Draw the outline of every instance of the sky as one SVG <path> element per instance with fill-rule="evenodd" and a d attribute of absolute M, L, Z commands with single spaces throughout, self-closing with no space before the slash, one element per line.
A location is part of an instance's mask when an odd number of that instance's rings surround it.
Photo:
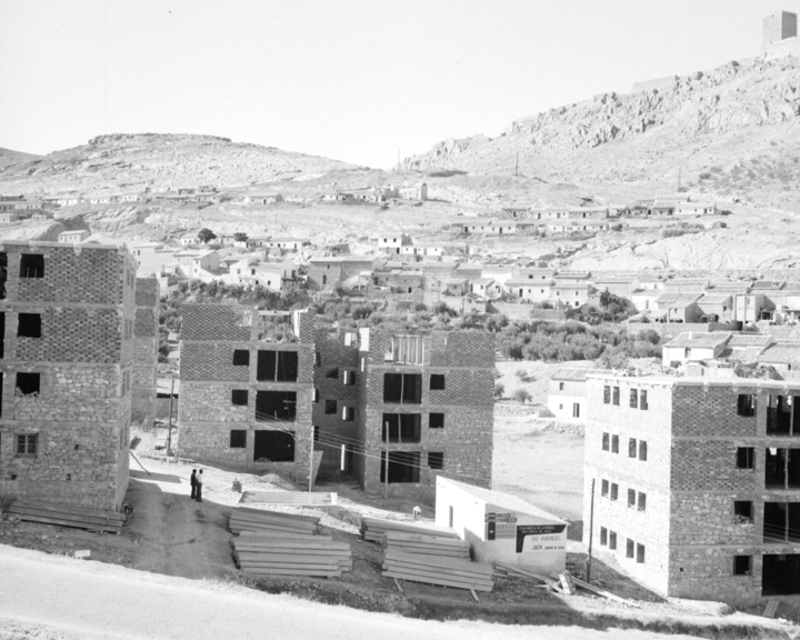
<path fill-rule="evenodd" d="M 591 98 L 598 93 L 630 91 L 632 82 L 698 71 L 761 54 L 762 17 L 776 10 L 800 11 L 799 0 L 181 0 L 0 0 L 0 147 L 39 154 L 80 145 L 99 134 L 152 132 L 209 134 L 386 169 L 403 157 L 426 152 L 440 140 L 476 135 L 499 136 L 511 122 L 550 108 Z"/>

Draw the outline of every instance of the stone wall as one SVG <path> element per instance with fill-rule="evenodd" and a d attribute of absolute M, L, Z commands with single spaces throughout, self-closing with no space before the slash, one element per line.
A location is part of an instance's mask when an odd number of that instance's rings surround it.
<path fill-rule="evenodd" d="M 8 276 L 5 299 L 0 300 L 0 310 L 5 313 L 4 357 L 0 361 L 3 422 L 0 426 L 0 491 L 7 496 L 105 509 L 118 509 L 124 497 L 128 481 L 128 455 L 132 376 L 131 362 L 134 332 L 135 260 L 126 250 L 115 247 L 6 242 L 0 248 L 8 257 Z M 20 313 L 39 313 L 43 322 L 40 338 L 18 337 L 16 317 Z M 16 389 L 17 373 L 39 373 L 39 392 L 23 396 Z M 22 255 L 43 256 L 43 275 L 39 266 L 30 266 L 26 277 L 20 277 Z M 36 452 L 18 452 L 17 440 L 20 435 L 35 436 Z"/>

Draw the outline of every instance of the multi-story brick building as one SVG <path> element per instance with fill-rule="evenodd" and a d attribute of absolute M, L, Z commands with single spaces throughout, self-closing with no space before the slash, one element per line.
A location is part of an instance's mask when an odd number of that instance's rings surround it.
<path fill-rule="evenodd" d="M 291 338 L 282 328 L 280 342 L 258 337 L 265 332 L 255 311 L 210 305 L 183 305 L 180 448 L 182 455 L 252 470 L 274 468 L 305 479 L 308 470 L 310 449 L 321 455 L 320 477 L 331 478 L 344 474 L 357 478 L 367 492 L 433 497 L 437 474 L 488 487 L 491 480 L 495 338 L 490 334 L 474 331 L 434 332 L 426 335 L 400 336 L 367 329 L 334 331 L 314 330 L 312 313 L 295 311 Z M 261 398 L 262 394 L 280 395 L 273 399 Z"/>
<path fill-rule="evenodd" d="M 8 241 L 0 244 L 0 451 L 0 491 L 4 496 L 102 509 L 117 509 L 123 501 L 128 482 L 128 455 L 135 306 L 135 258 L 125 249 L 114 246 Z"/>
<path fill-rule="evenodd" d="M 156 417 L 156 388 L 159 340 L 158 316 L 159 294 L 159 284 L 155 277 L 150 278 L 137 278 L 135 295 L 136 307 L 135 316 L 131 392 L 131 419 L 140 422 L 148 416 Z"/>
<path fill-rule="evenodd" d="M 279 470 L 296 478 L 306 477 L 309 469 L 312 432 L 311 410 L 314 357 L 313 314 L 307 311 L 275 312 L 221 305 L 184 304 L 182 308 L 181 387 L 181 413 L 179 443 L 180 455 L 252 471 Z"/>
<path fill-rule="evenodd" d="M 622 377 L 607 375 L 587 376 L 587 417 L 584 472 L 584 522 L 589 525 L 592 499 L 591 484 L 595 482 L 593 527 L 584 529 L 584 539 L 601 555 L 613 555 L 624 569 L 662 595 L 752 603 L 764 597 L 800 597 L 800 409 L 795 413 L 800 383 L 771 380 L 656 377 Z"/>

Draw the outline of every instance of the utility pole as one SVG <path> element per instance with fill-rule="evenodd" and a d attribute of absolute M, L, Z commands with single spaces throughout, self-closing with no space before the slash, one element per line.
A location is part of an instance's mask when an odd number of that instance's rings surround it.
<path fill-rule="evenodd" d="M 384 433 L 385 445 L 384 472 L 383 476 L 384 486 L 384 499 L 388 499 L 388 480 L 389 458 L 389 424 L 390 423 L 386 422 L 384 427 L 385 429 Z"/>
<path fill-rule="evenodd" d="M 311 438 L 309 452 L 309 472 L 308 487 L 308 491 L 310 494 L 312 490 L 313 478 L 313 470 L 314 462 L 313 464 L 314 454 L 314 441 L 315 431 L 316 427 L 312 426 L 311 431 Z"/>
<path fill-rule="evenodd" d="M 174 392 L 174 371 L 171 374 L 171 381 L 170 404 L 169 408 L 168 429 L 167 456 L 171 456 L 171 442 L 172 420 L 172 415 Z"/>
<path fill-rule="evenodd" d="M 594 508 L 595 486 L 596 478 L 592 478 L 591 488 L 590 509 L 590 520 L 589 525 L 590 529 L 589 536 L 588 560 L 586 581 L 588 584 L 591 580 L 592 552 L 593 546 L 593 524 Z"/>

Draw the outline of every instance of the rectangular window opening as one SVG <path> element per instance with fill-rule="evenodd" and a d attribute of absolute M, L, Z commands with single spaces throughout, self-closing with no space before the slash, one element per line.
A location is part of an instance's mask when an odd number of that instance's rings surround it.
<path fill-rule="evenodd" d="M 639 397 L 637 389 L 630 389 L 630 397 L 629 402 L 630 408 L 637 409 L 639 404 Z"/>
<path fill-rule="evenodd" d="M 256 376 L 258 381 L 296 382 L 298 377 L 298 352 L 294 351 L 283 351 L 257 350 L 257 369 Z"/>
<path fill-rule="evenodd" d="M 602 450 L 605 451 L 609 451 L 610 445 L 610 434 L 607 432 L 603 432 L 602 435 Z"/>
<path fill-rule="evenodd" d="M 337 413 L 337 401 L 334 399 L 325 399 L 325 415 L 333 415 Z"/>
<path fill-rule="evenodd" d="M 256 420 L 260 422 L 277 420 L 294 421 L 296 416 L 296 392 L 263 390 L 256 391 Z"/>
<path fill-rule="evenodd" d="M 382 484 L 388 480 L 388 483 L 419 483 L 419 473 L 420 453 L 407 451 L 390 451 L 388 459 L 388 475 L 386 465 L 386 451 L 381 452 L 381 458 L 380 479 Z"/>
<path fill-rule="evenodd" d="M 430 390 L 445 390 L 445 378 L 444 374 L 431 374 L 430 379 Z"/>
<path fill-rule="evenodd" d="M 600 545 L 605 546 L 608 544 L 608 530 L 604 527 L 600 527 Z"/>
<path fill-rule="evenodd" d="M 632 489 L 628 489 L 627 500 L 627 506 L 632 508 L 636 506 L 636 491 Z"/>
<path fill-rule="evenodd" d="M 44 256 L 40 254 L 22 254 L 20 260 L 20 278 L 44 278 Z"/>
<path fill-rule="evenodd" d="M 637 458 L 637 440 L 633 438 L 629 438 L 629 449 L 628 454 L 630 458 Z"/>
<path fill-rule="evenodd" d="M 17 456 L 36 456 L 38 449 L 38 434 L 17 434 Z"/>
<path fill-rule="evenodd" d="M 745 417 L 754 417 L 756 413 L 756 395 L 752 394 L 739 394 L 737 401 L 737 415 Z"/>
<path fill-rule="evenodd" d="M 439 470 L 443 470 L 444 458 L 444 452 L 428 452 L 428 465 L 430 469 Z"/>
<path fill-rule="evenodd" d="M 616 385 L 613 389 L 612 400 L 612 404 L 618 406 L 620 405 L 620 388 Z"/>
<path fill-rule="evenodd" d="M 422 374 L 384 373 L 384 403 L 398 403 L 421 404 L 422 386 Z"/>
<path fill-rule="evenodd" d="M 605 479 L 601 481 L 601 496 L 603 497 L 607 497 L 609 493 L 609 481 Z"/>
<path fill-rule="evenodd" d="M 737 468 L 742 469 L 753 469 L 754 467 L 755 447 L 738 447 L 737 449 L 736 462 Z"/>
<path fill-rule="evenodd" d="M 445 425 L 445 413 L 439 413 L 431 412 L 429 415 L 429 428 L 434 429 L 443 429 Z"/>
<path fill-rule="evenodd" d="M 645 546 L 637 543 L 636 548 L 636 559 L 637 563 L 645 563 Z"/>
<path fill-rule="evenodd" d="M 604 385 L 603 398 L 604 404 L 610 404 L 611 396 L 611 390 L 610 386 L 606 385 L 605 387 Z"/>
<path fill-rule="evenodd" d="M 649 410 L 648 399 L 648 394 L 647 390 L 640 390 L 639 405 L 639 410 Z"/>
<path fill-rule="evenodd" d="M 248 406 L 248 390 L 233 389 L 231 392 L 231 404 L 239 406 Z"/>
<path fill-rule="evenodd" d="M 633 558 L 635 554 L 635 544 L 633 540 L 627 538 L 626 543 L 626 558 Z"/>
<path fill-rule="evenodd" d="M 613 435 L 611 439 L 611 452 L 614 453 L 619 453 L 619 436 L 615 435 Z"/>
<path fill-rule="evenodd" d="M 18 326 L 17 337 L 26 337 L 41 338 L 42 322 L 41 314 L 35 313 L 18 313 Z"/>
<path fill-rule="evenodd" d="M 16 387 L 15 392 L 19 395 L 33 395 L 38 396 L 40 393 L 40 373 L 28 373 L 20 372 L 16 374 Z"/>
<path fill-rule="evenodd" d="M 610 488 L 610 500 L 615 502 L 618 498 L 618 484 L 614 483 L 611 483 Z"/>
<path fill-rule="evenodd" d="M 616 532 L 610 530 L 609 535 L 609 547 L 612 551 L 617 549 L 617 536 Z"/>
<path fill-rule="evenodd" d="M 382 433 L 382 441 L 396 443 L 419 443 L 421 438 L 421 414 L 392 414 L 384 413 L 382 422 L 383 426 Z"/>
<path fill-rule="evenodd" d="M 647 461 L 647 441 L 639 441 L 639 461 Z"/>
<path fill-rule="evenodd" d="M 230 448 L 246 448 L 247 434 L 247 430 L 230 430 Z"/>
<path fill-rule="evenodd" d="M 749 523 L 753 522 L 753 501 L 734 501 L 734 522 L 738 524 Z"/>
<path fill-rule="evenodd" d="M 646 507 L 647 497 L 645 493 L 639 491 L 638 496 L 638 511 L 642 511 L 642 512 L 646 511 Z"/>
<path fill-rule="evenodd" d="M 232 364 L 235 366 L 249 366 L 249 350 L 234 350 L 233 355 L 233 359 Z"/>
<path fill-rule="evenodd" d="M 738 576 L 750 576 L 752 568 L 752 556 L 746 555 L 737 555 L 733 557 L 733 575 Z"/>

